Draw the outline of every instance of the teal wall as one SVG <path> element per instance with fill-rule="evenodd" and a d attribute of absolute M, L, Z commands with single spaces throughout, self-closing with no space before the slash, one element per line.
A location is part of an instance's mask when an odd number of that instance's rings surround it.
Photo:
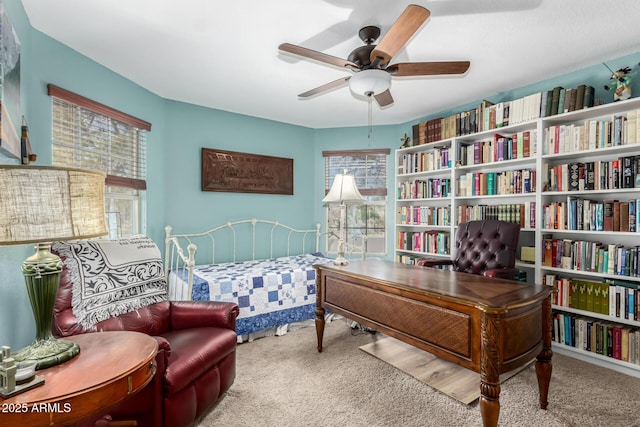
<path fill-rule="evenodd" d="M 52 83 L 152 123 L 152 129 L 148 136 L 147 234 L 162 246 L 165 225 L 169 224 L 181 232 L 195 231 L 223 221 L 255 217 L 276 220 L 296 226 L 306 226 L 324 221 L 324 209 L 320 201 L 324 195 L 324 163 L 322 150 L 390 148 L 388 187 L 391 201 L 394 193 L 394 150 L 401 144 L 400 139 L 418 120 L 396 125 L 374 126 L 372 138 L 368 140 L 366 127 L 331 129 L 311 129 L 192 105 L 163 99 L 30 27 L 20 0 L 2 0 L 21 42 L 21 109 L 29 124 L 32 149 L 38 156 L 37 164 L 46 165 L 51 163 L 51 102 L 46 93 L 46 84 Z M 294 158 L 294 196 L 200 192 L 200 151 L 202 147 L 283 157 Z M 34 251 L 30 245 L 0 247 L 0 345 L 9 345 L 16 349 L 29 344 L 35 334 L 32 315 L 20 269 L 21 262 Z M 596 95 L 610 102 L 612 94 L 601 89 L 610 74 L 600 63 L 592 67 L 507 93 L 489 94 L 484 97 L 494 102 L 516 98 L 538 91 L 550 89 L 558 84 L 573 87 L 585 81 L 600 89 Z M 616 60 L 604 59 L 614 69 L 639 63 L 640 53 Z M 480 100 L 474 100 L 469 103 L 438 114 L 442 116 L 475 106 Z M 387 257 L 391 258 L 393 251 L 393 233 L 390 229 L 387 244 Z M 389 203 L 387 218 L 390 228 L 394 221 L 394 205 Z M 635 95 L 640 94 L 639 75 L 633 89 Z M 0 156 L 0 164 L 17 162 Z"/>
<path fill-rule="evenodd" d="M 165 101 L 166 117 L 170 123 L 165 132 L 164 152 L 168 160 L 160 192 L 164 192 L 166 200 L 165 211 L 165 222 L 181 232 L 201 231 L 211 226 L 233 220 L 255 218 L 277 221 L 291 226 L 306 228 L 313 225 L 314 211 L 313 176 L 313 133 L 312 129 L 171 101 Z M 287 195 L 213 192 L 201 192 L 201 148 L 208 148 L 280 157 L 294 158 L 294 195 Z"/>

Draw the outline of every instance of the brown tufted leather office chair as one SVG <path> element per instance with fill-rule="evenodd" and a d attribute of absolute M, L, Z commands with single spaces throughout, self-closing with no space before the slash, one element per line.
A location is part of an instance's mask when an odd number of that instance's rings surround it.
<path fill-rule="evenodd" d="M 515 223 L 493 220 L 482 220 L 463 223 L 458 226 L 455 238 L 455 243 L 452 249 L 452 258 L 448 260 L 421 260 L 416 263 L 421 266 L 430 267 L 452 265 L 454 271 L 464 272 L 483 275 L 487 277 L 495 277 L 511 279 L 520 271 L 515 267 L 516 253 L 519 237 L 520 226 Z"/>

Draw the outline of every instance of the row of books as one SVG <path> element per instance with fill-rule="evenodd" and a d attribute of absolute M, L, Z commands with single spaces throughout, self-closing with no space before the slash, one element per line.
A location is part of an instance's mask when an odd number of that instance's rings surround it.
<path fill-rule="evenodd" d="M 548 285 L 555 286 L 558 291 L 554 293 L 552 303 L 561 307 L 567 307 L 592 312 L 619 319 L 638 320 L 640 308 L 640 291 L 637 283 L 615 279 L 606 279 L 602 281 L 587 280 L 576 278 L 560 278 L 553 274 L 545 274 L 544 283 Z"/>
<path fill-rule="evenodd" d="M 447 117 L 431 119 L 427 121 L 416 124 L 412 128 L 414 140 L 419 145 L 438 141 L 458 136 L 467 135 L 487 130 L 500 128 L 509 124 L 509 114 L 511 102 L 502 102 L 495 104 L 484 99 L 477 107 L 464 111 L 458 112 Z M 526 97 L 532 100 L 536 95 Z"/>
<path fill-rule="evenodd" d="M 555 239 L 545 233 L 543 241 L 542 265 L 548 267 L 585 271 L 621 276 L 640 277 L 640 246 L 626 247 L 618 244 L 568 239 Z"/>
<path fill-rule="evenodd" d="M 550 90 L 531 94 L 514 100 L 496 103 L 484 99 L 477 107 L 464 111 L 458 112 L 447 117 L 436 118 L 413 125 L 412 130 L 414 145 L 421 145 L 459 136 L 495 129 L 540 118 L 594 106 L 594 90 L 593 86 L 580 85 L 576 88 L 565 88 L 558 86 Z"/>
<path fill-rule="evenodd" d="M 477 205 L 460 205 L 456 207 L 456 223 L 458 224 L 475 220 L 489 220 L 493 219 L 502 221 L 518 223 L 521 228 L 535 228 L 535 201 L 528 201 L 521 204 Z M 399 225 L 414 225 L 447 226 L 451 225 L 450 206 L 439 207 L 431 206 L 399 206 L 397 213 L 397 220 Z"/>
<path fill-rule="evenodd" d="M 457 160 L 461 166 L 475 165 L 524 158 L 528 158 L 535 154 L 535 140 L 532 140 L 531 135 L 533 133 L 535 139 L 535 131 L 524 131 L 508 136 L 504 136 L 496 133 L 491 140 L 479 141 L 467 144 L 460 144 L 459 155 Z"/>
<path fill-rule="evenodd" d="M 543 207 L 543 227 L 548 229 L 569 230 L 628 232 L 640 232 L 640 216 L 636 214 L 640 208 L 640 199 L 633 199 L 626 201 L 607 199 L 600 201 L 569 197 L 567 201 L 549 203 Z"/>
<path fill-rule="evenodd" d="M 585 162 L 572 162 L 554 165 L 544 164 L 543 175 L 544 183 L 543 188 L 547 191 L 574 191 L 640 188 L 640 155 L 622 156 L 617 159 Z"/>
<path fill-rule="evenodd" d="M 482 114 L 484 110 L 480 107 L 466 111 L 457 113 L 445 118 L 436 118 L 413 125 L 412 129 L 414 144 L 420 145 L 439 141 L 457 136 L 478 132 L 479 130 L 478 121 L 482 119 Z M 487 101 L 483 101 L 483 104 L 492 104 Z"/>
<path fill-rule="evenodd" d="M 439 147 L 427 152 L 409 153 L 403 154 L 399 168 L 399 174 L 405 174 L 436 170 L 446 169 L 451 167 L 451 160 L 449 157 L 449 147 Z"/>
<path fill-rule="evenodd" d="M 451 184 L 451 178 L 429 178 L 424 180 L 416 180 L 401 182 L 397 189 L 397 194 L 398 200 L 433 198 L 441 198 L 450 196 Z"/>
<path fill-rule="evenodd" d="M 511 170 L 496 172 L 470 172 L 460 176 L 457 181 L 456 194 L 462 196 L 498 195 L 535 193 L 536 169 L 522 169 L 520 170 Z"/>
<path fill-rule="evenodd" d="M 450 206 L 444 206 L 438 207 L 430 206 L 402 206 L 398 208 L 397 217 L 398 224 L 411 225 L 450 226 Z"/>
<path fill-rule="evenodd" d="M 446 232 L 432 231 L 409 232 L 405 231 L 399 231 L 397 237 L 397 249 L 402 250 L 426 253 L 439 254 L 450 254 L 450 234 Z"/>
<path fill-rule="evenodd" d="M 594 87 L 582 84 L 575 88 L 565 88 L 561 86 L 556 86 L 551 90 L 543 93 L 541 103 L 541 117 L 546 117 L 582 109 L 593 107 L 595 103 L 595 91 Z"/>
<path fill-rule="evenodd" d="M 622 361 L 640 365 L 640 330 L 627 326 L 623 326 L 608 322 L 584 317 L 568 313 L 554 312 L 552 320 L 552 340 L 555 342 Z"/>
<path fill-rule="evenodd" d="M 640 122 L 638 118 L 640 110 L 633 110 L 624 115 L 616 116 L 611 120 L 588 120 L 581 124 L 577 124 L 550 126 L 544 130 L 543 154 L 556 154 L 573 152 L 640 143 Z"/>
<path fill-rule="evenodd" d="M 456 209 L 456 223 L 459 224 L 465 222 L 476 220 L 497 220 L 518 223 L 521 228 L 535 228 L 535 201 L 528 201 L 521 204 L 476 205 L 459 205 Z"/>

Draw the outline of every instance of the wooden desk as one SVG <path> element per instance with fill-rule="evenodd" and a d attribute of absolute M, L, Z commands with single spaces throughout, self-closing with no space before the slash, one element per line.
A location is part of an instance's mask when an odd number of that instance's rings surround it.
<path fill-rule="evenodd" d="M 481 377 L 481 390 L 480 407 L 484 426 L 496 426 L 499 418 L 500 374 L 510 371 L 529 362 L 535 357 L 541 409 L 546 409 L 549 384 L 552 370 L 551 331 L 551 287 L 498 279 L 489 279 L 482 276 L 445 271 L 377 260 L 354 261 L 345 267 L 328 264 L 315 266 L 317 273 L 317 291 L 316 324 L 318 351 L 322 351 L 325 308 L 442 358 L 479 373 Z"/>
<path fill-rule="evenodd" d="M 37 375 L 45 378 L 45 384 L 41 386 L 7 399 L 0 398 L 0 425 L 25 427 L 32 426 L 67 425 L 75 423 L 89 416 L 99 414 L 143 388 L 152 379 L 155 372 L 155 357 L 157 350 L 157 343 L 155 339 L 143 333 L 114 331 L 85 334 L 64 338 L 79 344 L 80 348 L 79 355 L 64 363 L 47 369 L 36 371 Z"/>

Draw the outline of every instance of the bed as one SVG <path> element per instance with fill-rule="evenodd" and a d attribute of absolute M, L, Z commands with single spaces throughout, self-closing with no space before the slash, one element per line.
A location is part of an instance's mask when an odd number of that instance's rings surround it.
<path fill-rule="evenodd" d="M 171 226 L 165 227 L 165 266 L 170 300 L 195 300 L 232 301 L 240 306 L 240 314 L 237 320 L 238 342 L 249 341 L 262 336 L 283 334 L 292 329 L 313 324 L 316 300 L 314 264 L 332 261 L 319 252 L 321 232 L 319 223 L 314 228 L 296 229 L 275 221 L 249 219 L 226 223 L 203 232 L 187 234 L 174 234 Z"/>

